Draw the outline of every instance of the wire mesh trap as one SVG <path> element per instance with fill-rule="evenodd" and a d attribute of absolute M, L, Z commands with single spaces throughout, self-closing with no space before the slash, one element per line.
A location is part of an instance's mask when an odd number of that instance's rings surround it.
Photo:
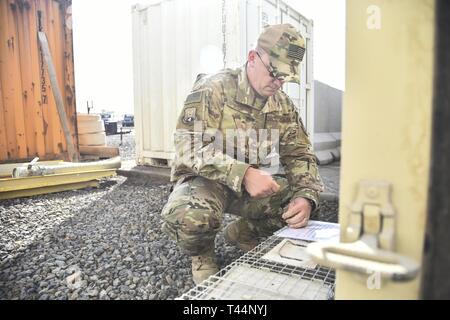
<path fill-rule="evenodd" d="M 179 300 L 330 300 L 334 299 L 335 279 L 335 274 L 334 270 L 316 265 L 309 259 L 304 250 L 309 242 L 281 238 L 277 236 L 272 236 L 248 253 L 180 297 Z"/>

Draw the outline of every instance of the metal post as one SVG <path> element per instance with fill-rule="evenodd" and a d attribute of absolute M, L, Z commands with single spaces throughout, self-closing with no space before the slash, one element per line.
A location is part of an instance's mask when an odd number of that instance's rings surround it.
<path fill-rule="evenodd" d="M 449 91 L 450 81 L 450 37 L 448 31 L 450 27 L 450 3 L 445 0 L 437 0 L 436 5 L 436 43 L 434 96 L 432 154 L 432 164 L 430 168 L 430 178 L 428 198 L 428 211 L 424 258 L 424 269 L 422 283 L 422 299 L 450 299 L 450 279 L 448 275 L 450 264 L 450 235 L 448 231 L 450 223 L 450 201 L 448 196 L 450 191 L 450 173 L 448 169 L 448 164 L 450 160 L 450 129 L 448 125 L 450 121 L 450 95 Z"/>

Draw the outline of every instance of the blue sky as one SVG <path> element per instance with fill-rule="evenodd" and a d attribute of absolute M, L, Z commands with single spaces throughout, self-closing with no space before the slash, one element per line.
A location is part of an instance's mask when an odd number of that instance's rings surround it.
<path fill-rule="evenodd" d="M 117 115 L 133 112 L 133 86 L 131 7 L 135 3 L 147 4 L 156 0 L 88 0 L 73 0 L 73 19 L 77 106 L 78 112 L 86 112 L 86 101 L 93 101 L 96 113 L 103 109 L 115 111 Z M 315 79 L 342 90 L 345 90 L 345 0 L 285 0 L 285 2 L 308 18 L 314 20 L 314 69 Z"/>

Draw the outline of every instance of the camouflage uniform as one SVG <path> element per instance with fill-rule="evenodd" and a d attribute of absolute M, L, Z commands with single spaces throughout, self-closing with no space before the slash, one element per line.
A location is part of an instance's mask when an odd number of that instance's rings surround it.
<path fill-rule="evenodd" d="M 245 67 L 234 70 L 226 69 L 212 76 L 200 75 L 187 99 L 177 123 L 177 130 L 175 136 L 176 155 L 172 168 L 171 180 L 176 183 L 173 192 L 163 210 L 162 215 L 165 221 L 163 228 L 190 256 L 200 255 L 213 249 L 215 236 L 221 228 L 222 215 L 225 211 L 242 217 L 239 224 L 244 232 L 251 232 L 256 236 L 266 236 L 287 225 L 281 217 L 285 207 L 295 198 L 300 197 L 308 199 L 313 203 L 313 207 L 317 208 L 319 195 L 323 188 L 309 138 L 307 133 L 293 103 L 281 89 L 274 95 L 266 99 L 259 97 L 249 84 Z M 277 149 L 277 155 L 285 173 L 273 173 L 273 178 L 282 187 L 278 193 L 263 199 L 252 199 L 246 191 L 242 184 L 245 173 L 250 166 L 262 170 L 270 165 L 266 155 L 273 151 Z M 265 136 L 258 129 L 274 130 Z M 232 148 L 224 148 L 229 142 Z"/>

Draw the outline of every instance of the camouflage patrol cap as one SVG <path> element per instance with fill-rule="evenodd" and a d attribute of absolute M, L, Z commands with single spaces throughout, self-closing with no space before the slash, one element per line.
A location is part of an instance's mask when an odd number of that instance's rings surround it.
<path fill-rule="evenodd" d="M 276 77 L 282 79 L 286 82 L 291 82 L 300 83 L 299 72 L 299 66 L 305 54 L 305 40 L 293 26 L 289 24 L 280 24 L 265 27 L 265 28 L 258 40 L 258 46 L 269 54 L 272 70 Z"/>

